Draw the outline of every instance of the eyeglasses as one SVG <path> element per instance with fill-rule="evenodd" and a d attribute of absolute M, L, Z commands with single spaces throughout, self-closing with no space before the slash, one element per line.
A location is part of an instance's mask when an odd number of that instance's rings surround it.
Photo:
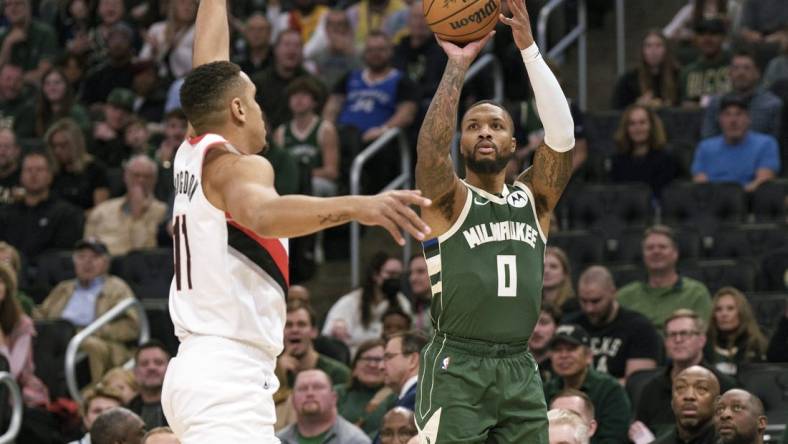
<path fill-rule="evenodd" d="M 678 331 L 666 333 L 666 338 L 672 340 L 685 340 L 700 334 L 700 332 L 691 330 L 681 330 L 683 331 Z"/>
<path fill-rule="evenodd" d="M 416 431 L 411 428 L 402 427 L 397 430 L 387 429 L 383 429 L 380 433 L 381 442 L 388 443 L 395 442 L 394 438 L 401 443 L 405 443 L 413 437 L 417 435 L 417 431 Z"/>
<path fill-rule="evenodd" d="M 363 357 L 359 358 L 360 363 L 361 362 L 367 363 L 378 364 L 384 361 L 385 357 Z"/>

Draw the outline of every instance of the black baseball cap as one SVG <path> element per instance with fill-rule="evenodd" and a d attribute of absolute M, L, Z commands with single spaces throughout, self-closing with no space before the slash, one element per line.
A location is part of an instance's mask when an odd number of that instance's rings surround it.
<path fill-rule="evenodd" d="M 714 19 L 704 19 L 695 25 L 694 30 L 697 34 L 712 34 L 725 35 L 727 32 L 727 28 L 725 22 L 720 19 L 716 18 Z"/>
<path fill-rule="evenodd" d="M 558 326 L 550 343 L 550 348 L 552 348 L 559 343 L 569 343 L 575 345 L 590 346 L 590 338 L 587 332 L 580 326 L 576 324 L 566 324 Z"/>
<path fill-rule="evenodd" d="M 77 242 L 74 248 L 75 250 L 88 249 L 93 251 L 98 254 L 104 255 L 108 255 L 108 249 L 105 244 L 96 238 L 90 238 L 83 239 Z"/>

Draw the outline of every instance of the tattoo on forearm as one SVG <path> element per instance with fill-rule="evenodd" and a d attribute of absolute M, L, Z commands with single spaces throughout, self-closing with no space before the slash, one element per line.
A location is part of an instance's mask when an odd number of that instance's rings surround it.
<path fill-rule="evenodd" d="M 339 213 L 337 214 L 331 213 L 327 214 L 318 214 L 319 225 L 332 225 L 349 221 L 350 217 L 348 213 Z"/>

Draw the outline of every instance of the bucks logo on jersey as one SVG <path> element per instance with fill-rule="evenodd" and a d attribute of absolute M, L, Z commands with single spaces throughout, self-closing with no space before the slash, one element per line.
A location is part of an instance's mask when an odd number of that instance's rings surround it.
<path fill-rule="evenodd" d="M 493 195 L 467 184 L 468 195 L 461 214 L 451 229 L 438 238 L 424 242 L 424 252 L 432 284 L 433 302 L 431 307 L 434 326 L 438 331 L 459 337 L 506 343 L 528 340 L 538 316 L 541 299 L 544 252 L 546 240 L 540 230 L 531 192 L 524 184 L 518 182 L 512 187 L 505 186 L 502 195 Z"/>

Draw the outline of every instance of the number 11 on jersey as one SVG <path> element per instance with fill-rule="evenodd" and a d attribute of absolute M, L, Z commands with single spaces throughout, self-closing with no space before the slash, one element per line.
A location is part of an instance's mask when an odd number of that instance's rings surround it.
<path fill-rule="evenodd" d="M 188 289 L 192 290 L 191 267 L 191 259 L 186 222 L 186 215 L 176 215 L 173 228 L 174 248 L 174 260 L 176 288 L 180 292 L 182 288 L 182 259 L 185 255 L 186 278 Z M 183 243 L 184 253 L 181 252 L 182 246 Z"/>

